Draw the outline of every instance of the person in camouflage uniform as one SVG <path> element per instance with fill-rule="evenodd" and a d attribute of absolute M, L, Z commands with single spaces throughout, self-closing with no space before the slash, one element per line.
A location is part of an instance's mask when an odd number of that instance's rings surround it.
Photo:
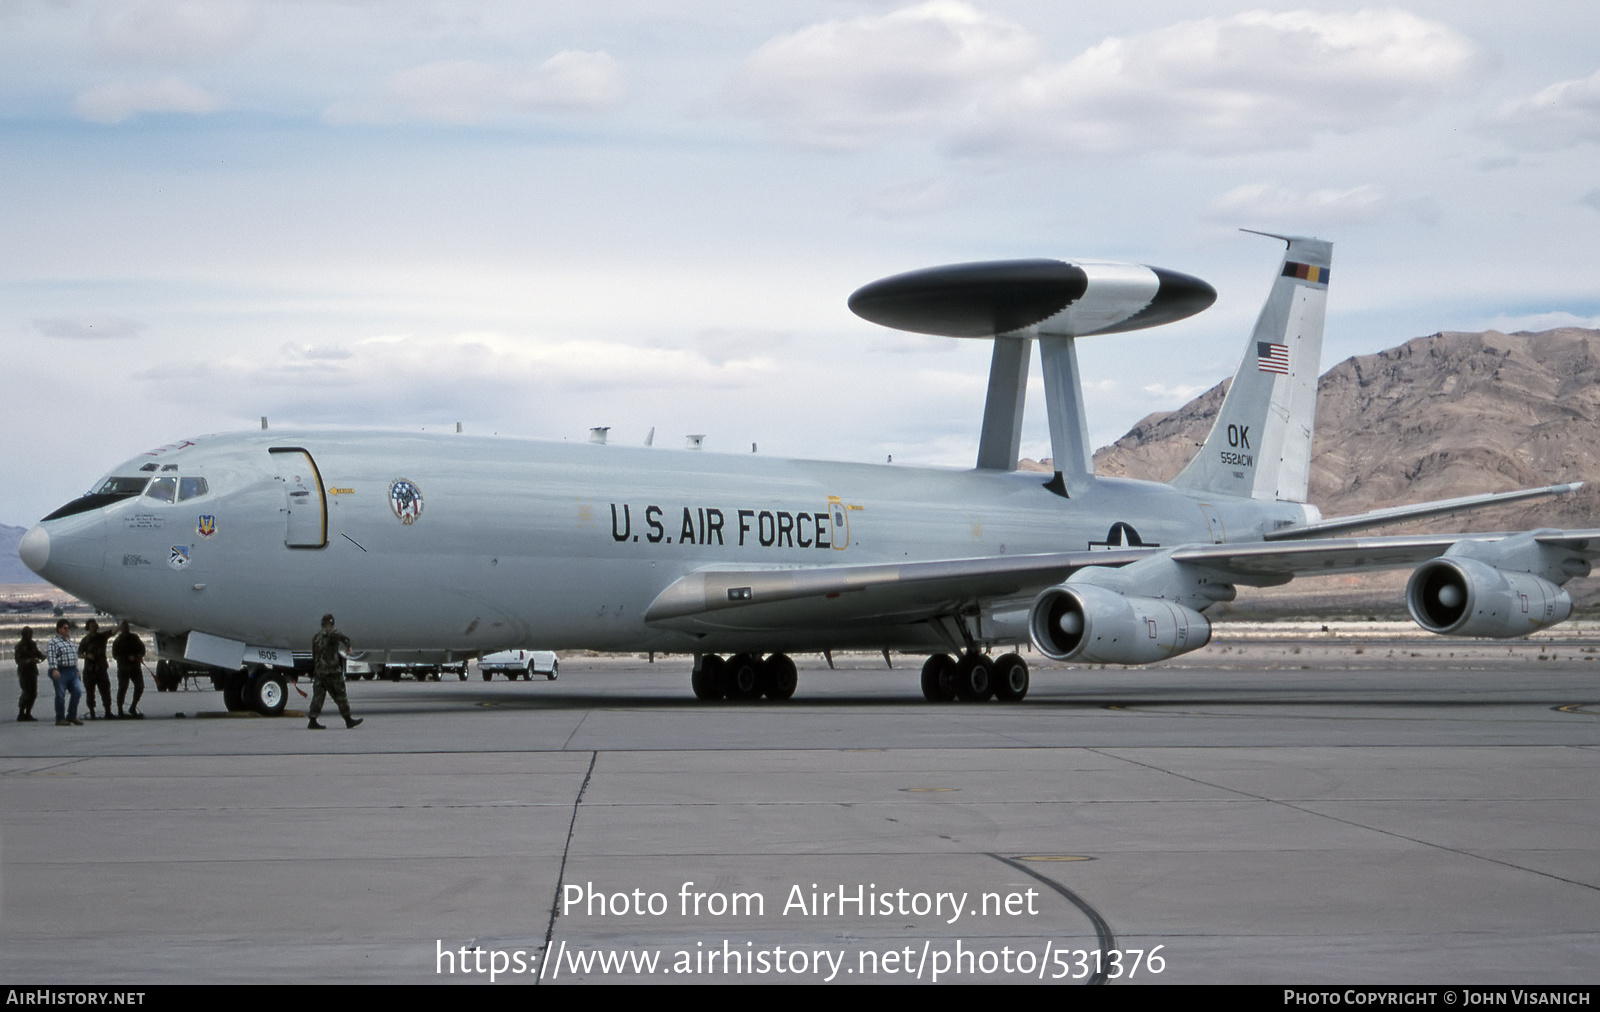
<path fill-rule="evenodd" d="M 331 695 L 349 729 L 363 722 L 363 718 L 353 718 L 348 704 L 343 667 L 343 657 L 350 652 L 351 641 L 336 629 L 333 614 L 324 614 L 320 631 L 313 637 L 312 650 L 314 666 L 312 699 L 308 713 L 308 729 L 325 729 L 318 719 L 326 696 Z"/>

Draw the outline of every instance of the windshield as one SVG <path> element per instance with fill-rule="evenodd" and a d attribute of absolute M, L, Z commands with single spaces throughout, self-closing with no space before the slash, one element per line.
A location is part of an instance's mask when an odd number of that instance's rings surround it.
<path fill-rule="evenodd" d="M 148 479 L 146 475 L 126 477 L 110 477 L 92 494 L 109 495 L 135 495 L 142 491 Z"/>
<path fill-rule="evenodd" d="M 151 480 L 144 493 L 146 498 L 162 502 L 171 503 L 176 500 L 177 484 L 177 479 L 173 477 L 163 477 Z"/>

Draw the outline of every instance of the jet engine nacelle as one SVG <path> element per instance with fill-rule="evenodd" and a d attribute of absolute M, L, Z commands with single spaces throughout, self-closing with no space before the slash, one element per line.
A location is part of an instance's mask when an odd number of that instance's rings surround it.
<path fill-rule="evenodd" d="M 1135 665 L 1154 662 L 1197 649 L 1209 643 L 1211 626 L 1201 613 L 1169 600 L 1124 595 L 1104 587 L 1082 583 L 1068 583 L 1046 590 L 1037 597 L 1030 612 L 1029 631 L 1034 646 L 1052 660 Z"/>
<path fill-rule="evenodd" d="M 1414 621 L 1427 631 L 1443 635 L 1504 638 L 1524 636 L 1569 618 L 1573 604 L 1566 590 L 1533 573 L 1504 571 L 1478 559 L 1446 556 L 1420 565 L 1409 579 L 1406 591 L 1406 604 Z"/>

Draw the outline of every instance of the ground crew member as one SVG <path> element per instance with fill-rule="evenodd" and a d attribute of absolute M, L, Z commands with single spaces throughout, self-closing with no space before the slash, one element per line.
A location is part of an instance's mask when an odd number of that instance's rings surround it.
<path fill-rule="evenodd" d="M 31 627 L 24 627 L 21 631 L 21 638 L 13 652 L 20 684 L 19 709 L 17 720 L 21 722 L 32 722 L 36 719 L 30 714 L 37 695 L 38 664 L 46 658 L 34 640 Z"/>
<path fill-rule="evenodd" d="M 308 729 L 325 729 L 317 720 L 326 696 L 331 695 L 349 729 L 363 722 L 363 718 L 353 718 L 348 704 L 342 659 L 350 652 L 351 640 L 336 630 L 333 614 L 324 614 L 320 631 L 313 637 L 312 650 L 314 666 L 313 677 L 313 695 L 308 714 Z"/>
<path fill-rule="evenodd" d="M 111 719 L 111 706 L 109 668 L 106 652 L 107 643 L 111 635 L 111 629 L 100 633 L 97 621 L 91 618 L 86 623 L 86 635 L 79 644 L 79 651 L 90 719 L 96 719 L 95 692 L 98 687 L 104 704 L 104 717 Z"/>
<path fill-rule="evenodd" d="M 119 717 L 143 718 L 143 714 L 138 711 L 138 704 L 144 692 L 144 683 L 142 666 L 146 651 L 142 638 L 131 631 L 129 621 L 123 621 L 119 628 L 119 634 L 112 644 L 112 654 L 117 663 L 118 673 L 117 710 Z M 132 706 L 125 713 L 123 705 L 130 681 L 134 688 Z"/>

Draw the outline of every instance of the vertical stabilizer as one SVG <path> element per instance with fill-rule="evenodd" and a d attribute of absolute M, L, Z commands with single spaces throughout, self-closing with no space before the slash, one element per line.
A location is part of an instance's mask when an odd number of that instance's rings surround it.
<path fill-rule="evenodd" d="M 1306 502 L 1332 243 L 1305 237 L 1272 235 L 1287 242 L 1285 256 L 1213 428 L 1199 453 L 1170 483 L 1178 488 L 1267 500 Z"/>

